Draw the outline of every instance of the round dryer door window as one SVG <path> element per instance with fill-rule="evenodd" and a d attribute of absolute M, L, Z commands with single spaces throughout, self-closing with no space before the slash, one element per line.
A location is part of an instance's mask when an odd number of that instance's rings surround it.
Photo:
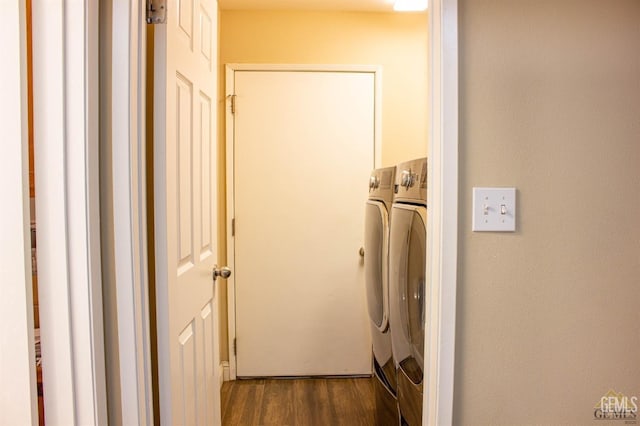
<path fill-rule="evenodd" d="M 385 286 L 386 263 L 388 236 L 388 215 L 383 204 L 376 201 L 368 201 L 366 205 L 365 220 L 365 233 L 364 258 L 366 290 L 369 316 L 374 325 L 380 330 L 384 330 L 387 325 L 386 305 L 387 301 Z"/>
<path fill-rule="evenodd" d="M 413 215 L 409 232 L 408 247 L 406 308 L 403 312 L 407 315 L 403 320 L 408 326 L 411 344 L 413 353 L 422 367 L 423 363 L 424 341 L 425 307 L 425 294 L 426 290 L 425 285 L 426 261 L 426 230 L 424 221 L 419 211 L 416 210 Z"/>
<path fill-rule="evenodd" d="M 426 208 L 418 206 L 394 204 L 391 225 L 390 258 L 390 286 L 392 315 L 391 319 L 393 347 L 394 355 L 400 367 L 416 385 L 423 381 L 424 351 L 423 347 L 425 338 L 426 294 L 425 278 L 426 274 Z"/>

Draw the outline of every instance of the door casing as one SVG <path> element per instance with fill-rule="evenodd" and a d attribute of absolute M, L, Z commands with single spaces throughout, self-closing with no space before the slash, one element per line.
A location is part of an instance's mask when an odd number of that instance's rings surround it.
<path fill-rule="evenodd" d="M 35 363 L 30 360 L 35 359 L 32 287 L 31 246 L 28 230 L 30 225 L 28 180 L 29 168 L 28 162 L 27 65 L 26 45 L 27 41 L 26 9 L 24 2 L 3 3 L 3 11 L 0 15 L 1 40 L 6 62 L 0 71 L 0 91 L 3 95 L 0 101 L 0 115 L 2 119 L 3 137 L 7 142 L 3 144 L 3 154 L 0 158 L 0 199 L 5 203 L 0 215 L 3 224 L 0 248 L 0 267 L 3 281 L 0 290 L 0 343 L 2 347 L 0 372 L 5 388 L 0 399 L 0 423 L 11 424 L 36 425 L 38 419 Z M 6 397 L 10 385 L 11 398 Z"/>
<path fill-rule="evenodd" d="M 430 298 L 429 341 L 425 340 L 425 359 L 430 359 L 424 384 L 423 425 L 452 425 L 453 419 L 457 263 L 458 207 L 458 11 L 458 0 L 432 0 L 429 4 L 429 94 L 430 124 L 427 201 L 430 211 L 427 233 L 427 267 L 430 272 L 431 293 Z"/>

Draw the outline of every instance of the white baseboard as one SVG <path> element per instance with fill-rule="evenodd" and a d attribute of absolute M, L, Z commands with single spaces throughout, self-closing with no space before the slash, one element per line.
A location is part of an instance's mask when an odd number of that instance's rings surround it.
<path fill-rule="evenodd" d="M 227 369 L 229 368 L 224 366 L 225 362 L 222 362 L 219 366 L 218 371 L 218 375 L 217 380 L 218 378 L 218 384 L 221 389 L 222 386 L 224 381 L 226 381 L 225 376 L 226 376 L 225 369 L 229 370 Z"/>
<path fill-rule="evenodd" d="M 230 366 L 228 361 L 222 361 L 220 370 L 222 374 L 222 380 L 225 381 L 230 381 Z"/>

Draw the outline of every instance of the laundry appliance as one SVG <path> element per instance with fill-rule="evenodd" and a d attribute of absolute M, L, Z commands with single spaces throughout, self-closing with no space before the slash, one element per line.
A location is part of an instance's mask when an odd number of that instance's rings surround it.
<path fill-rule="evenodd" d="M 365 210 L 365 241 L 364 248 L 365 282 L 372 338 L 372 345 L 375 379 L 375 397 L 376 401 L 375 422 L 377 426 L 397 425 L 399 421 L 396 392 L 397 391 L 396 369 L 392 356 L 388 296 L 388 260 L 390 213 L 394 192 L 395 166 L 372 170 L 369 182 L 369 194 Z"/>
<path fill-rule="evenodd" d="M 395 192 L 391 212 L 389 250 L 389 303 L 393 357 L 397 372 L 397 395 L 400 414 L 400 424 L 412 426 L 422 425 L 423 386 L 424 366 L 425 318 L 428 318 L 428 287 L 426 279 L 427 171 L 427 159 L 423 158 L 396 165 Z"/>

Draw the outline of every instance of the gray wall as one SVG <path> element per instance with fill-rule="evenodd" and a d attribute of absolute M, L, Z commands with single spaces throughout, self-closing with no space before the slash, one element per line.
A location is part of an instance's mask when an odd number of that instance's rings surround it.
<path fill-rule="evenodd" d="M 595 404 L 610 389 L 640 398 L 640 0 L 460 0 L 460 161 L 459 272 L 454 419 L 455 424 L 608 424 L 593 421 Z M 471 233 L 472 186 L 514 186 L 518 188 L 517 233 Z"/>

